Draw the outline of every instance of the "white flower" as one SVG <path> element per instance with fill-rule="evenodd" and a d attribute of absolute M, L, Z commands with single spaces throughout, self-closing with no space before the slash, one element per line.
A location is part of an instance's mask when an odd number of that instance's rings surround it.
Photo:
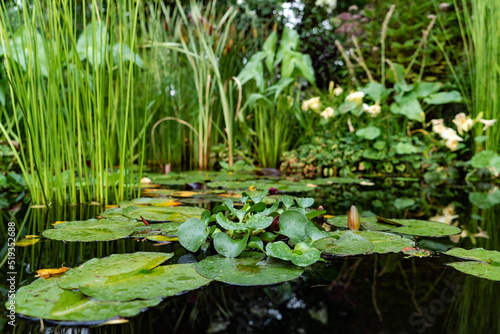
<path fill-rule="evenodd" d="M 337 5 L 337 0 L 316 0 L 315 5 L 320 7 L 324 7 L 329 15 L 330 14 L 331 14 L 336 7 Z"/>
<path fill-rule="evenodd" d="M 236 3 L 239 7 L 240 6 L 244 4 L 244 0 L 237 0 Z"/>
<path fill-rule="evenodd" d="M 453 137 L 446 140 L 446 147 L 447 147 L 452 151 L 454 151 L 458 149 L 459 142 L 463 140 L 463 139 L 457 136 L 455 137 Z"/>
<path fill-rule="evenodd" d="M 363 92 L 357 91 L 355 92 L 353 92 L 348 95 L 345 100 L 348 102 L 353 102 L 357 104 L 358 106 L 362 104 L 363 98 L 365 94 Z"/>
<path fill-rule="evenodd" d="M 333 91 L 336 97 L 337 96 L 338 96 L 343 93 L 343 89 L 341 87 L 337 85 L 335 89 Z"/>
<path fill-rule="evenodd" d="M 151 179 L 147 177 L 143 177 L 140 182 L 142 184 L 150 184 L 152 183 Z"/>
<path fill-rule="evenodd" d="M 301 107 L 303 111 L 306 111 L 310 109 L 317 112 L 318 111 L 320 110 L 321 106 L 320 97 L 314 97 L 310 99 L 303 101 Z"/>
<path fill-rule="evenodd" d="M 484 131 L 488 128 L 492 126 L 497 120 L 495 119 L 489 120 L 481 119 L 478 121 L 485 125 L 484 126 L 482 130 L 483 131 Z"/>
<path fill-rule="evenodd" d="M 368 112 L 369 108 L 369 105 L 365 103 L 364 104 L 363 102 L 362 107 L 365 112 Z"/>
<path fill-rule="evenodd" d="M 433 119 L 432 121 L 431 119 L 432 125 L 432 131 L 437 134 L 441 135 L 441 133 L 447 128 L 444 126 L 444 122 L 443 119 Z"/>
<path fill-rule="evenodd" d="M 454 208 L 453 204 L 450 204 L 442 210 L 442 215 L 437 215 L 429 219 L 432 221 L 434 221 L 448 224 L 449 225 L 457 218 L 460 216 L 454 214 Z"/>
<path fill-rule="evenodd" d="M 381 108 L 379 104 L 378 103 L 374 103 L 376 104 L 369 106 L 367 110 L 366 110 L 372 117 L 376 117 L 381 112 Z"/>
<path fill-rule="evenodd" d="M 325 118 L 325 120 L 329 120 L 327 119 L 334 116 L 334 109 L 330 107 L 327 107 L 325 110 L 320 113 L 321 116 Z"/>
<path fill-rule="evenodd" d="M 469 117 L 467 117 L 465 113 L 458 113 L 453 121 L 454 125 L 455 124 L 460 135 L 462 135 L 463 132 L 467 132 L 472 128 L 473 124 L 473 120 Z"/>
<path fill-rule="evenodd" d="M 453 204 L 451 202 L 449 205 L 444 208 L 443 208 L 442 212 L 444 215 L 453 216 L 455 213 L 455 208 Z"/>
<path fill-rule="evenodd" d="M 454 129 L 446 127 L 441 131 L 441 134 L 440 134 L 442 138 L 448 140 L 448 139 L 452 139 L 456 137 L 458 137 L 457 133 Z"/>

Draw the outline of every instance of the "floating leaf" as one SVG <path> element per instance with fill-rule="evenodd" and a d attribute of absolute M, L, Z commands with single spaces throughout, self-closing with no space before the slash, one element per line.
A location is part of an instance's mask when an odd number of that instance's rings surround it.
<path fill-rule="evenodd" d="M 124 208 L 132 205 L 139 206 L 144 206 L 167 207 L 178 206 L 182 205 L 182 203 L 172 198 L 159 198 L 145 197 L 141 197 L 143 198 L 139 198 L 128 201 L 123 201 L 119 203 L 119 207 Z"/>
<path fill-rule="evenodd" d="M 106 218 L 121 219 L 133 219 L 140 220 L 141 216 L 148 221 L 158 222 L 163 221 L 183 222 L 190 218 L 199 218 L 204 210 L 197 207 L 185 206 L 163 207 L 155 207 L 151 206 L 145 207 L 139 207 L 132 205 L 124 208 L 107 210 L 100 215 Z"/>
<path fill-rule="evenodd" d="M 479 248 L 468 250 L 460 248 L 454 248 L 443 253 L 445 254 L 463 259 L 471 260 L 473 261 L 461 262 L 457 262 L 446 264 L 466 274 L 467 274 L 495 281 L 500 281 L 500 252 L 493 250 L 486 250 L 482 248 Z"/>
<path fill-rule="evenodd" d="M 366 239 L 372 243 L 374 247 L 371 252 L 374 253 L 384 254 L 387 253 L 396 253 L 401 252 L 404 248 L 408 247 L 412 247 L 416 244 L 413 240 L 394 234 L 375 231 L 356 231 L 355 233 L 361 236 Z"/>
<path fill-rule="evenodd" d="M 321 239 L 313 243 L 314 248 L 315 247 L 324 253 L 334 255 L 341 256 L 356 255 L 368 253 L 374 249 L 374 245 L 369 241 L 361 236 L 357 234 L 352 231 L 344 231 L 340 232 L 337 232 L 331 237 Z M 335 236 L 340 236 L 340 238 L 336 238 Z"/>
<path fill-rule="evenodd" d="M 430 251 L 416 247 L 405 247 L 407 248 L 403 248 L 402 251 L 406 256 L 407 254 L 407 258 L 416 257 L 421 257 L 419 258 L 426 257 L 427 257 L 431 255 Z"/>
<path fill-rule="evenodd" d="M 155 306 L 161 302 L 161 298 L 145 300 L 138 300 L 126 302 L 102 302 L 86 296 L 79 291 L 74 291 L 61 289 L 57 283 L 60 278 L 38 279 L 29 285 L 21 287 L 16 293 L 15 301 L 16 303 L 16 313 L 30 317 L 56 321 L 66 321 L 91 324 L 102 322 L 119 316 L 124 317 L 133 317 L 148 307 Z M 5 304 L 8 306 L 9 302 Z"/>
<path fill-rule="evenodd" d="M 136 227 L 133 232 L 130 236 L 134 238 L 146 238 L 158 235 L 167 236 L 177 236 L 177 232 L 179 227 L 184 223 L 181 222 L 168 222 L 164 223 L 150 224 L 148 226 L 144 226 Z"/>
<path fill-rule="evenodd" d="M 55 240 L 62 240 L 70 242 L 82 242 L 107 241 L 121 239 L 129 236 L 134 232 L 134 228 L 143 224 L 133 220 L 90 219 L 85 221 L 70 221 L 63 224 L 55 225 L 55 228 L 46 230 L 41 233 L 44 237 Z"/>
<path fill-rule="evenodd" d="M 152 269 L 158 266 L 172 257 L 173 253 L 141 252 L 127 254 L 114 254 L 105 258 L 94 258 L 77 267 L 73 268 L 60 278 L 58 282 L 61 288 L 68 289 L 78 289 L 89 282 L 96 284 L 105 283 L 110 278 L 119 276 L 124 274 L 128 274 Z"/>
<path fill-rule="evenodd" d="M 176 295 L 184 292 L 193 290 L 208 284 L 211 280 L 199 275 L 194 268 L 194 262 L 187 264 L 176 264 L 157 267 L 151 270 L 144 269 L 131 275 L 127 273 L 108 278 L 107 281 L 95 283 L 93 281 L 83 282 L 80 288 L 81 292 L 90 297 L 103 301 L 127 301 L 137 299 L 153 299 L 159 297 L 167 297 Z"/>
<path fill-rule="evenodd" d="M 41 277 L 42 279 L 46 279 L 50 277 L 55 277 L 59 276 L 63 274 L 71 268 L 62 266 L 61 268 L 55 269 L 43 269 L 37 270 L 37 277 Z"/>
<path fill-rule="evenodd" d="M 25 238 L 18 240 L 15 242 L 15 246 L 18 247 L 23 247 L 30 246 L 36 243 L 40 240 L 38 235 L 26 235 Z"/>
<path fill-rule="evenodd" d="M 208 257 L 196 264 L 196 271 L 200 274 L 208 278 L 234 285 L 247 285 L 245 286 L 275 284 L 291 280 L 297 278 L 303 273 L 303 269 L 286 262 L 264 261 L 265 255 L 261 253 L 253 252 L 244 252 L 237 258 L 227 258 L 220 255 L 212 256 Z"/>
<path fill-rule="evenodd" d="M 431 221 L 408 219 L 389 219 L 397 224 L 401 224 L 405 226 L 396 226 L 378 221 L 376 217 L 361 217 L 361 225 L 365 230 L 388 231 L 395 233 L 418 236 L 437 237 L 454 235 L 461 233 L 461 229 L 457 227 L 442 223 Z M 327 222 L 335 226 L 347 228 L 347 216 L 337 216 L 327 220 Z"/>

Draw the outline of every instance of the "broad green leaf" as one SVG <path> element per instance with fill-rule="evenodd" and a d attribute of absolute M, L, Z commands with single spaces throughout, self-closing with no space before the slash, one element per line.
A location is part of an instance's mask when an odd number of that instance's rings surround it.
<path fill-rule="evenodd" d="M 297 50 L 299 43 L 299 37 L 298 32 L 285 26 L 281 38 L 280 43 L 274 64 L 276 66 L 281 63 L 284 57 L 284 51 L 290 51 Z"/>
<path fill-rule="evenodd" d="M 288 88 L 291 84 L 295 82 L 295 78 L 285 78 L 285 77 L 280 79 L 277 83 L 267 89 L 270 91 L 274 91 L 274 101 L 276 101 L 283 91 Z"/>
<path fill-rule="evenodd" d="M 194 268 L 194 262 L 187 264 L 176 264 L 161 266 L 155 268 L 151 270 L 144 270 L 134 273 L 134 275 L 118 275 L 108 279 L 106 282 L 95 283 L 94 281 L 89 281 L 80 286 L 80 290 L 83 294 L 101 301 L 126 301 L 138 299 L 152 299 L 160 297 L 167 297 L 174 296 L 181 293 L 197 289 L 202 286 L 207 285 L 211 280 L 199 275 Z"/>
<path fill-rule="evenodd" d="M 379 103 L 389 94 L 391 90 L 390 89 L 386 89 L 381 83 L 374 81 L 372 81 L 365 86 L 360 89 L 363 93 L 369 96 L 374 101 Z"/>
<path fill-rule="evenodd" d="M 483 248 L 479 248 L 468 250 L 460 248 L 454 248 L 443 253 L 445 254 L 463 259 L 471 260 L 473 261 L 449 263 L 448 265 L 466 274 L 467 274 L 495 281 L 500 281 L 500 252 L 493 250 L 484 250 Z"/>
<path fill-rule="evenodd" d="M 137 252 L 128 254 L 114 254 L 108 257 L 102 258 L 94 258 L 86 262 L 79 266 L 72 268 L 59 278 L 58 284 L 61 288 L 68 289 L 78 289 L 92 281 L 95 284 L 104 284 L 110 279 L 114 277 L 121 277 L 124 275 L 134 274 L 146 270 L 150 270 L 158 266 L 173 257 L 173 253 L 143 252 Z"/>
<path fill-rule="evenodd" d="M 393 203 L 396 208 L 396 209 L 401 210 L 405 209 L 415 204 L 415 202 L 413 199 L 409 198 L 397 198 Z"/>
<path fill-rule="evenodd" d="M 497 187 L 493 191 L 482 193 L 477 192 L 469 193 L 469 201 L 475 206 L 481 209 L 488 209 L 493 207 L 496 205 L 500 204 L 500 191 Z"/>
<path fill-rule="evenodd" d="M 115 240 L 125 238 L 131 235 L 136 227 L 144 225 L 134 220 L 123 220 L 103 219 L 99 220 L 95 219 L 90 219 L 86 221 L 72 221 L 57 225 L 52 229 L 45 230 L 42 234 L 44 237 L 55 240 L 61 240 L 69 242 L 82 242 L 105 241 Z"/>
<path fill-rule="evenodd" d="M 376 231 L 354 231 L 354 233 L 358 234 L 372 243 L 374 247 L 371 252 L 374 253 L 384 254 L 387 253 L 396 253 L 401 252 L 403 248 L 415 246 L 415 242 L 412 240 L 395 234 Z"/>
<path fill-rule="evenodd" d="M 244 223 L 236 223 L 230 220 L 226 217 L 224 215 L 221 211 L 216 216 L 217 222 L 221 227 L 227 230 L 232 230 L 243 231 L 248 229 L 247 225 Z"/>
<path fill-rule="evenodd" d="M 55 321 L 73 322 L 76 324 L 84 324 L 88 322 L 93 324 L 117 317 L 131 317 L 135 316 L 148 307 L 156 306 L 161 302 L 160 298 L 122 302 L 106 302 L 100 301 L 87 297 L 79 291 L 65 290 L 59 287 L 57 277 L 45 279 L 40 278 L 29 285 L 21 287 L 16 293 L 16 313 L 29 317 Z"/>
<path fill-rule="evenodd" d="M 76 46 L 76 50 L 81 61 L 86 60 L 93 66 L 99 66 L 106 58 L 105 53 L 108 52 L 108 37 L 106 25 L 97 21 L 87 25 L 77 41 Z"/>
<path fill-rule="evenodd" d="M 263 253 L 264 251 L 264 245 L 262 239 L 258 237 L 251 237 L 248 242 L 246 249 L 248 249 L 255 248 L 261 250 Z"/>
<path fill-rule="evenodd" d="M 492 166 L 492 159 L 493 159 L 499 155 L 493 151 L 489 150 L 485 150 L 475 154 L 470 161 L 472 167 L 477 168 L 487 168 L 491 166 Z"/>
<path fill-rule="evenodd" d="M 177 234 L 180 244 L 185 248 L 192 252 L 196 252 L 199 248 L 206 240 L 208 236 L 208 228 L 205 223 L 201 220 L 196 218 L 192 218 L 185 221 L 178 229 Z"/>
<path fill-rule="evenodd" d="M 257 52 L 251 57 L 245 66 L 238 75 L 238 79 L 243 86 L 246 83 L 251 80 L 255 80 L 257 86 L 262 93 L 265 87 L 264 76 L 264 70 L 262 61 L 266 58 L 266 53 L 262 52 Z"/>
<path fill-rule="evenodd" d="M 196 207 L 186 206 L 158 207 L 142 207 L 130 206 L 123 209 L 123 215 L 126 217 L 138 220 L 140 220 L 141 216 L 148 221 L 165 221 L 182 222 L 187 220 L 191 218 L 200 218 L 202 213 L 203 213 L 204 209 Z M 105 217 L 105 212 L 101 215 Z"/>
<path fill-rule="evenodd" d="M 307 237 L 314 241 L 327 237 L 329 237 L 329 233 L 319 229 L 310 221 L 309 220 L 306 224 L 305 229 L 305 233 Z"/>
<path fill-rule="evenodd" d="M 141 68 L 144 68 L 144 63 L 141 57 L 133 52 L 128 45 L 118 43 L 113 45 L 112 50 L 114 61 L 115 63 L 132 61 L 135 65 Z"/>
<path fill-rule="evenodd" d="M 195 265 L 197 272 L 202 275 L 208 278 L 229 284 L 249 286 L 258 285 L 267 285 L 285 282 L 297 278 L 303 273 L 303 269 L 286 262 L 280 262 L 264 260 L 265 255 L 257 252 L 245 252 L 237 258 L 228 258 L 218 255 L 206 258 Z"/>
<path fill-rule="evenodd" d="M 321 257 L 321 253 L 318 249 L 305 245 L 307 244 L 301 243 L 297 244 L 293 252 L 288 245 L 282 241 L 272 243 L 268 243 L 266 247 L 266 254 L 269 256 L 281 259 L 286 261 L 290 261 L 294 264 L 298 266 L 303 267 L 308 266 L 318 261 Z"/>
<path fill-rule="evenodd" d="M 369 140 L 373 140 L 379 136 L 380 136 L 381 132 L 379 128 L 374 126 L 368 126 L 368 127 L 356 130 L 356 136 Z"/>
<path fill-rule="evenodd" d="M 308 208 L 314 204 L 314 198 L 300 198 L 296 197 L 295 200 L 297 204 L 300 208 Z"/>
<path fill-rule="evenodd" d="M 218 253 L 226 257 L 234 258 L 238 256 L 242 253 L 246 246 L 249 236 L 249 232 L 247 231 L 244 237 L 240 239 L 232 239 L 228 234 L 223 232 L 215 234 L 213 238 L 213 243 L 215 248 Z"/>
<path fill-rule="evenodd" d="M 294 198 L 290 196 L 284 196 L 282 199 L 282 201 L 284 205 L 287 209 L 291 207 L 293 204 L 294 206 Z"/>
<path fill-rule="evenodd" d="M 266 56 L 265 63 L 267 68 L 270 73 L 274 73 L 273 66 L 276 50 L 277 34 L 274 30 L 266 40 L 262 46 L 262 51 Z"/>
<path fill-rule="evenodd" d="M 304 240 L 306 236 L 305 233 L 305 229 L 306 225 L 309 221 L 303 212 L 294 209 L 290 209 L 285 211 L 280 215 L 279 220 L 279 226 L 280 228 L 279 233 L 288 237 L 295 242 L 300 242 Z"/>
<path fill-rule="evenodd" d="M 340 232 L 336 232 L 337 237 L 339 234 L 341 238 L 329 237 L 325 238 L 315 241 L 312 245 L 324 253 L 334 255 L 340 256 L 357 255 L 371 252 L 374 248 L 374 245 L 369 241 L 361 236 L 357 234 L 352 231 L 344 231 Z"/>
<path fill-rule="evenodd" d="M 425 82 L 421 81 L 416 83 L 415 84 L 415 89 L 414 91 L 417 96 L 421 98 L 425 98 L 431 94 L 436 93 L 442 87 L 442 83 L 438 82 Z"/>
<path fill-rule="evenodd" d="M 396 150 L 397 154 L 403 155 L 406 154 L 412 154 L 419 153 L 419 149 L 415 146 L 409 143 L 404 143 L 400 142 L 393 148 Z"/>
<path fill-rule="evenodd" d="M 452 91 L 448 92 L 441 92 L 432 94 L 428 97 L 423 100 L 428 104 L 438 105 L 442 104 L 453 103 L 458 103 L 462 102 L 462 98 L 460 93 L 457 91 Z"/>
<path fill-rule="evenodd" d="M 265 216 L 262 214 L 258 214 L 251 216 L 245 224 L 247 229 L 264 229 L 268 227 L 272 224 L 273 218 L 274 217 L 269 217 Z"/>
<path fill-rule="evenodd" d="M 398 115 L 402 115 L 406 117 L 411 120 L 414 120 L 419 122 L 423 122 L 422 115 L 423 110 L 415 94 L 411 93 L 401 98 L 396 102 L 391 104 L 390 111 L 394 114 Z"/>

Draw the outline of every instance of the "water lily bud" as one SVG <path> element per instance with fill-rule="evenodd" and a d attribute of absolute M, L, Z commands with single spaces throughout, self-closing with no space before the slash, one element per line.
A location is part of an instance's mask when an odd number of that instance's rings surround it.
<path fill-rule="evenodd" d="M 348 213 L 348 222 L 347 220 L 348 228 L 351 230 L 359 230 L 361 222 L 360 219 L 359 213 L 357 209 L 354 205 L 352 205 Z"/>

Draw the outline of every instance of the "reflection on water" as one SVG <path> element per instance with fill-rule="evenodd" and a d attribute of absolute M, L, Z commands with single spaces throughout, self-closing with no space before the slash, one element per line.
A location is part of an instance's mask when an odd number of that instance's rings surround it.
<path fill-rule="evenodd" d="M 54 327 L 47 323 L 18 319 L 14 333 L 108 333 L 161 333 L 165 332 L 194 333 L 268 333 L 285 330 L 291 333 L 339 333 L 470 333 L 475 332 L 500 333 L 499 315 L 500 311 L 500 283 L 464 275 L 445 265 L 451 259 L 443 257 L 405 259 L 401 254 L 391 254 L 337 259 L 326 265 L 316 264 L 299 280 L 267 288 L 236 287 L 212 282 L 207 288 L 180 296 L 166 299 L 161 305 L 141 314 L 125 324 L 89 328 L 83 327 Z M 458 221 L 467 231 L 457 245 L 450 240 L 420 239 L 420 246 L 435 250 L 443 250 L 455 245 L 466 248 L 481 247 L 500 251 L 499 232 L 500 205 L 487 209 L 479 209 L 469 204 L 466 187 L 429 187 L 417 182 L 386 180 L 375 187 L 344 185 L 334 185 L 318 190 L 316 203 L 323 206 L 329 213 L 344 214 L 353 203 L 366 215 L 376 214 L 388 217 L 425 219 L 441 213 L 451 202 L 460 216 Z M 173 264 L 187 252 L 177 244 L 157 246 L 149 242 L 127 239 L 100 243 L 66 243 L 43 240 L 32 246 L 16 249 L 17 286 L 26 285 L 33 280 L 37 269 L 65 266 L 73 267 L 92 258 L 118 253 L 141 251 L 174 252 Z M 103 208 L 94 206 L 77 206 L 46 209 L 28 209 L 24 212 L 1 212 L 2 230 L 0 229 L 2 269 L 0 273 L 0 289 L 2 296 L 2 309 L 8 291 L 6 262 L 7 246 L 5 242 L 7 233 L 7 222 L 15 221 L 18 236 L 38 235 L 56 221 L 67 220 L 82 220 L 99 215 Z M 12 330 L 3 316 L 0 320 L 0 330 L 8 334 Z"/>

